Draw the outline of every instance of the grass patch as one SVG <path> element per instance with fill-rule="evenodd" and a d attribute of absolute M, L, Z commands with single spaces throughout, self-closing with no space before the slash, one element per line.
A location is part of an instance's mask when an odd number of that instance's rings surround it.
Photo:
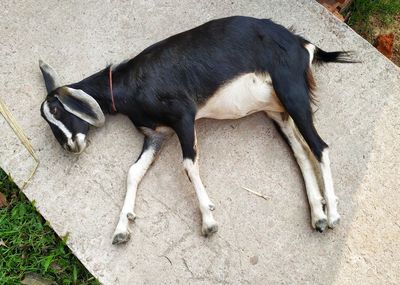
<path fill-rule="evenodd" d="M 359 34 L 373 45 L 376 46 L 376 39 L 378 35 L 386 35 L 393 34 L 394 36 L 392 61 L 400 67 L 400 0 L 353 0 L 349 6 L 345 11 L 340 11 L 345 18 L 347 23 Z"/>
<path fill-rule="evenodd" d="M 392 24 L 396 20 L 396 16 L 400 14 L 400 0 L 353 0 L 351 4 L 348 8 L 344 13 L 348 18 L 348 24 L 353 27 L 356 28 L 357 32 L 370 37 L 372 32 L 371 27 L 371 21 L 379 21 L 383 25 L 388 25 Z"/>
<path fill-rule="evenodd" d="M 0 193 L 3 193 L 7 201 L 7 206 L 0 207 L 0 285 L 7 284 L 19 284 L 26 274 L 35 274 L 49 280 L 54 281 L 58 284 L 100 284 L 86 269 L 72 253 L 66 245 L 64 240 L 60 239 L 36 210 L 33 203 L 31 203 L 0 167 Z"/>

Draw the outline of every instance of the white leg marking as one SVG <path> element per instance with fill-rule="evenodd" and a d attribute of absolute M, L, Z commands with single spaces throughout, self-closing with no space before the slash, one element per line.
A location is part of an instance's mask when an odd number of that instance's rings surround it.
<path fill-rule="evenodd" d="M 123 207 L 121 211 L 119 221 L 114 234 L 113 240 L 113 244 L 125 242 L 129 239 L 129 233 L 128 226 L 129 220 L 133 221 L 136 216 L 134 210 L 136 195 L 138 186 L 143 177 L 154 160 L 156 153 L 155 149 L 151 147 L 142 153 L 138 161 L 130 167 L 128 174 L 127 183 L 127 192 L 125 198 Z"/>
<path fill-rule="evenodd" d="M 321 193 L 320 193 L 317 180 L 312 161 L 306 151 L 308 147 L 301 141 L 300 137 L 296 134 L 297 130 L 292 119 L 290 117 L 284 121 L 280 114 L 274 113 L 273 114 L 269 112 L 268 115 L 276 121 L 280 125 L 282 132 L 286 135 L 302 173 L 306 188 L 307 195 L 311 211 L 311 221 L 312 227 L 321 232 L 324 231 L 327 225 L 327 217 L 323 210 Z"/>
<path fill-rule="evenodd" d="M 328 226 L 333 229 L 340 221 L 340 216 L 337 210 L 337 205 L 338 199 L 334 192 L 333 182 L 332 177 L 331 170 L 330 166 L 329 153 L 328 149 L 325 149 L 322 153 L 322 157 L 320 165 L 325 188 L 324 194 L 327 206 L 328 222 Z"/>
<path fill-rule="evenodd" d="M 209 198 L 206 192 L 200 177 L 199 173 L 199 169 L 197 159 L 196 159 L 194 163 L 191 159 L 184 159 L 183 164 L 186 171 L 195 189 L 196 194 L 199 202 L 200 209 L 202 216 L 202 231 L 203 235 L 207 236 L 217 231 L 218 229 L 218 224 L 214 219 L 211 211 L 215 209 L 214 205 Z"/>

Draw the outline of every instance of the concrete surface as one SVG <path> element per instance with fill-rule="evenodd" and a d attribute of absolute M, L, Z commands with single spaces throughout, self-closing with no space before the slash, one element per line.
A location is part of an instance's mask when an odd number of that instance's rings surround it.
<path fill-rule="evenodd" d="M 1 42 L 0 95 L 28 135 L 41 161 L 37 174 L 25 192 L 60 236 L 69 234 L 68 244 L 89 270 L 104 284 L 397 284 L 400 279 L 400 195 L 398 179 L 400 172 L 400 71 L 343 23 L 339 22 L 313 1 L 268 0 L 188 1 L 8 1 L 1 2 L 0 33 Z M 137 221 L 131 226 L 132 238 L 125 246 L 111 246 L 111 240 L 125 193 L 125 178 L 129 165 L 136 159 L 143 139 L 123 116 L 109 118 L 104 128 L 91 131 L 89 148 L 80 157 L 67 154 L 59 146 L 39 112 L 39 106 L 46 93 L 38 65 L 38 59 L 42 58 L 54 66 L 66 83 L 76 81 L 102 68 L 108 63 L 117 62 L 136 54 L 151 43 L 214 18 L 235 14 L 268 17 L 286 26 L 294 26 L 297 31 L 326 50 L 355 50 L 364 63 L 352 65 L 333 64 L 315 68 L 320 100 L 316 120 L 321 136 L 330 143 L 333 172 L 342 220 L 340 227 L 322 234 L 312 231 L 302 178 L 290 152 L 267 119 L 259 114 L 237 121 L 200 121 L 197 126 L 201 156 L 200 165 L 202 177 L 211 198 L 216 205 L 215 217 L 221 226 L 218 234 L 208 239 L 200 236 L 200 216 L 194 192 L 182 169 L 180 149 L 176 137 L 170 141 L 141 184 L 136 205 Z M 1 119 L 0 165 L 21 185 L 33 165 L 5 122 Z M 250 188 L 271 197 L 268 201 L 247 193 L 241 186 Z"/>

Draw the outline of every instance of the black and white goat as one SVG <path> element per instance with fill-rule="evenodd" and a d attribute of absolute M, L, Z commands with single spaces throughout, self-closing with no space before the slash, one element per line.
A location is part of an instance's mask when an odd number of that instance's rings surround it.
<path fill-rule="evenodd" d="M 273 120 L 292 148 L 303 175 L 311 211 L 311 226 L 321 232 L 338 224 L 340 217 L 337 210 L 337 198 L 334 192 L 327 144 L 321 139 L 313 125 L 312 110 L 312 92 L 315 85 L 310 67 L 312 62 L 351 62 L 345 52 L 325 52 L 309 42 L 270 20 L 236 16 L 211 21 L 191 30 L 172 36 L 149 47 L 130 60 L 117 65 L 112 65 L 77 83 L 62 86 L 58 81 L 56 71 L 40 60 L 40 67 L 43 74 L 48 94 L 41 106 L 42 116 L 49 124 L 56 138 L 65 149 L 74 153 L 80 153 L 86 148 L 86 137 L 90 125 L 100 127 L 105 123 L 104 113 L 121 113 L 128 116 L 133 123 L 144 135 L 143 149 L 138 159 L 129 169 L 126 196 L 113 239 L 114 244 L 125 242 L 129 239 L 128 222 L 135 219 L 134 207 L 138 185 L 168 137 L 175 131 L 179 139 L 182 149 L 184 167 L 197 195 L 202 216 L 202 233 L 206 236 L 217 231 L 218 226 L 211 212 L 215 207 L 206 192 L 200 177 L 198 163 L 199 159 L 196 142 L 195 120 L 200 118 L 231 119 L 240 118 L 256 112 L 264 112 Z M 324 183 L 323 199 L 317 181 L 320 172 Z M 317 160 L 309 158 L 312 153 Z M 326 202 L 326 213 L 323 209 Z"/>

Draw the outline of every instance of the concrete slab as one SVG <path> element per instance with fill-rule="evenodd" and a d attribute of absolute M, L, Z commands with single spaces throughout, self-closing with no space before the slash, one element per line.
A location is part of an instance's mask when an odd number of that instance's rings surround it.
<path fill-rule="evenodd" d="M 398 176 L 400 172 L 400 73 L 398 68 L 388 61 L 344 24 L 339 22 L 313 1 L 244 0 L 214 1 L 105 1 L 7 1 L 2 1 L 0 24 L 1 51 L 0 94 L 30 139 L 41 161 L 37 174 L 25 192 L 60 236 L 69 233 L 68 245 L 94 275 L 104 284 L 361 284 L 396 284 L 400 278 L 400 242 Z M 195 195 L 182 169 L 180 149 L 176 138 L 171 140 L 140 186 L 137 202 L 137 221 L 131 226 L 132 240 L 124 246 L 111 246 L 111 239 L 125 192 L 125 178 L 129 166 L 135 159 L 141 147 L 142 138 L 123 116 L 109 118 L 104 128 L 90 133 L 91 144 L 81 156 L 72 156 L 61 150 L 39 113 L 39 107 L 45 92 L 37 61 L 42 58 L 52 64 L 66 83 L 76 81 L 113 62 L 117 62 L 136 54 L 151 43 L 211 19 L 236 14 L 270 18 L 286 26 L 293 25 L 298 32 L 326 50 L 355 50 L 364 63 L 355 65 L 329 65 L 316 68 L 316 79 L 319 86 L 320 107 L 316 113 L 317 126 L 323 138 L 330 142 L 332 166 L 337 193 L 340 198 L 341 227 L 322 234 L 311 231 L 308 208 L 301 176 L 290 152 L 267 119 L 257 114 L 239 121 L 220 121 L 202 120 L 197 126 L 201 158 L 201 173 L 209 194 L 216 205 L 215 217 L 221 225 L 218 234 L 208 239 L 200 236 L 200 216 Z M 19 185 L 25 178 L 26 159 L 4 120 L 0 120 L 1 142 L 0 165 L 13 175 Z M 268 202 L 243 190 L 243 185 L 271 197 Z"/>

